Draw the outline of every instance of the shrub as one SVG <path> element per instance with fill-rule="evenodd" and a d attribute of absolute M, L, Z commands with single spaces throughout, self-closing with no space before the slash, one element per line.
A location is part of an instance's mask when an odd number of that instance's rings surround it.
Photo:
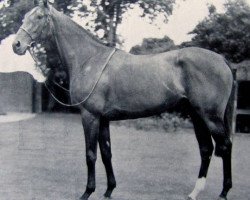
<path fill-rule="evenodd" d="M 154 130 L 160 131 L 171 132 L 178 130 L 180 128 L 192 128 L 192 124 L 189 118 L 183 118 L 177 113 L 163 113 L 163 114 L 151 117 L 131 120 L 126 120 L 114 122 L 114 125 L 120 125 L 128 127 L 132 127 L 139 130 L 151 131 Z"/>

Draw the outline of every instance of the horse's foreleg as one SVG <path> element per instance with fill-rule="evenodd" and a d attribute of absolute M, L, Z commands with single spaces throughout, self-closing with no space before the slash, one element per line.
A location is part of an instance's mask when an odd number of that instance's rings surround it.
<path fill-rule="evenodd" d="M 199 173 L 197 181 L 193 190 L 189 195 L 188 199 L 191 200 L 196 200 L 197 197 L 200 192 L 204 190 L 206 181 L 206 177 L 207 175 L 210 162 L 214 147 L 213 146 L 211 135 L 208 129 L 203 121 L 198 115 L 194 114 L 190 116 L 192 116 L 196 137 L 199 145 L 201 160 L 201 164 Z"/>
<path fill-rule="evenodd" d="M 82 195 L 81 199 L 83 200 L 87 200 L 89 197 L 95 190 L 96 185 L 95 180 L 95 165 L 97 157 L 97 143 L 98 139 L 99 129 L 100 120 L 87 111 L 83 110 L 85 111 L 82 111 L 82 121 L 84 129 L 85 138 L 86 150 L 86 160 L 88 171 L 88 177 L 86 189 L 85 193 Z"/>
<path fill-rule="evenodd" d="M 111 149 L 110 134 L 109 125 L 109 121 L 105 120 L 106 119 L 101 119 L 100 123 L 99 142 L 102 159 L 104 165 L 106 170 L 107 178 L 107 189 L 104 195 L 106 197 L 110 197 L 113 190 L 116 186 L 116 182 L 114 174 L 111 160 L 112 156 Z"/>

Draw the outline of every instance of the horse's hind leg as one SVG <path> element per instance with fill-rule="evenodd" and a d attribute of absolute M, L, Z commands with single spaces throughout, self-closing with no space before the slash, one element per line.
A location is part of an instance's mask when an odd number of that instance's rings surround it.
<path fill-rule="evenodd" d="M 228 148 L 227 152 L 226 154 L 222 156 L 223 164 L 224 179 L 223 184 L 223 189 L 220 195 L 219 199 L 228 199 L 226 198 L 229 191 L 232 187 L 232 183 L 231 166 L 231 156 L 232 146 L 231 144 Z"/>
<path fill-rule="evenodd" d="M 110 134 L 109 125 L 109 121 L 105 120 L 106 119 L 101 119 L 100 123 L 99 140 L 98 138 L 101 153 L 102 159 L 103 162 L 106 170 L 107 178 L 107 189 L 104 195 L 106 197 L 110 197 L 113 190 L 116 186 L 116 182 L 114 174 L 111 160 L 112 156 L 111 149 Z"/>
<path fill-rule="evenodd" d="M 222 157 L 223 163 L 223 173 L 224 177 L 223 184 L 223 189 L 219 197 L 219 199 L 227 199 L 227 195 L 229 191 L 232 187 L 231 163 L 232 143 L 230 138 L 230 134 L 225 125 L 225 121 L 224 121 L 223 117 L 220 117 L 214 113 L 215 114 L 206 115 L 208 116 L 204 117 L 207 126 L 215 142 L 215 155 L 221 157 Z"/>
<path fill-rule="evenodd" d="M 206 178 L 210 162 L 214 147 L 213 146 L 211 135 L 206 125 L 202 119 L 197 114 L 193 112 L 191 115 L 192 120 L 194 125 L 194 128 L 199 147 L 200 151 L 201 161 L 200 171 L 199 172 L 198 179 L 195 186 L 188 199 L 192 200 L 196 200 L 196 199 L 198 195 L 205 187 Z"/>
<path fill-rule="evenodd" d="M 223 188 L 221 193 L 219 199 L 227 199 L 227 195 L 229 191 L 232 187 L 232 179 L 231 164 L 232 144 L 230 137 L 230 133 L 228 131 L 225 126 L 224 120 L 222 119 L 213 119 L 208 123 L 210 127 L 212 135 L 214 139 L 216 144 L 215 153 L 216 156 L 222 157 L 223 165 L 223 173 L 224 177 L 223 184 Z"/>

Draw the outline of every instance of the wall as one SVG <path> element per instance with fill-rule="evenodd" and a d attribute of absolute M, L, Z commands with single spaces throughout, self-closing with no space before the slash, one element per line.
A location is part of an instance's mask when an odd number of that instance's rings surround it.
<path fill-rule="evenodd" d="M 0 73 L 0 109 L 4 112 L 32 112 L 34 109 L 33 103 L 34 95 L 33 96 L 34 88 L 34 80 L 31 75 L 25 72 L 14 72 L 12 73 Z"/>

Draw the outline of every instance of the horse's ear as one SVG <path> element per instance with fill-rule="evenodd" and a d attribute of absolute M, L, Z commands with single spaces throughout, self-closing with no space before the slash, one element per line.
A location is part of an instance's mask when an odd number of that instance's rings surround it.
<path fill-rule="evenodd" d="M 40 0 L 42 1 L 44 6 L 47 7 L 50 5 L 48 4 L 54 4 L 54 0 Z"/>
<path fill-rule="evenodd" d="M 34 5 L 37 6 L 42 6 L 47 7 L 48 5 L 48 3 L 53 4 L 54 4 L 54 0 L 34 0 Z"/>
<path fill-rule="evenodd" d="M 48 2 L 51 2 L 47 0 L 36 0 L 34 1 L 38 1 L 38 6 L 47 7 L 48 7 Z"/>
<path fill-rule="evenodd" d="M 54 4 L 55 1 L 53 0 L 49 0 L 47 1 L 51 4 Z"/>
<path fill-rule="evenodd" d="M 46 0 L 41 0 L 41 5 L 42 3 L 44 7 L 47 7 L 48 5 L 48 1 Z"/>
<path fill-rule="evenodd" d="M 34 0 L 34 5 L 37 6 L 39 5 L 39 0 Z"/>

